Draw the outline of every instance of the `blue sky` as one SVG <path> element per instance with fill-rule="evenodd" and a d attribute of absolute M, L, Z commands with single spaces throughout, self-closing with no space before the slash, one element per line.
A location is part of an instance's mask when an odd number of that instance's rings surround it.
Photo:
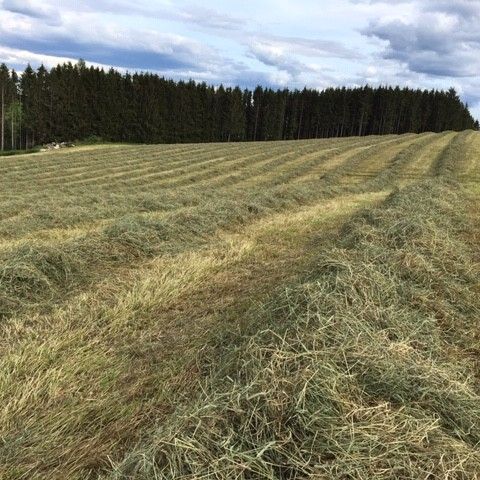
<path fill-rule="evenodd" d="M 480 0 L 248 0 L 233 2 L 210 0 L 196 1 L 141 0 L 0 0 L 0 61 L 21 70 L 27 64 L 52 66 L 60 62 L 82 58 L 88 63 L 116 67 L 122 70 L 150 70 L 174 79 L 191 78 L 212 83 L 252 87 L 258 84 L 279 87 L 302 88 L 306 86 L 320 89 L 338 85 L 387 84 L 425 88 L 447 88 L 453 85 L 470 107 L 475 116 L 480 119 Z"/>

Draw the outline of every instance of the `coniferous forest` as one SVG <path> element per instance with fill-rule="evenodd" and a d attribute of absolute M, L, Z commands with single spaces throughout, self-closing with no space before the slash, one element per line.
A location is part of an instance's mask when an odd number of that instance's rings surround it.
<path fill-rule="evenodd" d="M 59 65 L 49 71 L 42 66 L 36 70 L 28 66 L 21 76 L 3 64 L 0 68 L 1 150 L 27 148 L 47 142 L 81 140 L 97 137 L 107 141 L 150 143 L 249 141 L 281 140 L 390 134 L 413 132 L 477 129 L 479 126 L 453 88 L 447 91 L 402 89 L 389 87 L 331 88 L 321 91 L 309 89 L 297 90 L 275 90 L 259 86 L 253 90 L 210 86 L 204 83 L 169 80 L 150 73 L 123 74 L 113 69 L 107 70 L 86 66 L 83 60 L 74 65 L 70 63 Z"/>

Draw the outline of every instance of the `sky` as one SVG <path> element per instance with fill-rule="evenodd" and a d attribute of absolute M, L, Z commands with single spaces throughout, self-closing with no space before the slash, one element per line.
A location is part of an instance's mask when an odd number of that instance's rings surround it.
<path fill-rule="evenodd" d="M 169 78 L 192 79 L 209 83 L 253 88 L 258 84 L 275 88 L 323 88 L 334 86 L 388 85 L 447 89 L 452 86 L 469 105 L 475 117 L 480 119 L 480 0 L 245 0 L 233 2 L 213 0 L 192 1 L 148 0 L 0 0 L 0 61 L 20 71 L 27 65 L 51 67 L 59 63 L 83 59 L 89 64 L 118 68 L 122 71 L 152 71 Z"/>

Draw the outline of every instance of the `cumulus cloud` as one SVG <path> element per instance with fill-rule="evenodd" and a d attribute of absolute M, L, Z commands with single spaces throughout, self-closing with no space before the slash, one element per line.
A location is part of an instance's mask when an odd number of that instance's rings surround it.
<path fill-rule="evenodd" d="M 310 82 L 314 81 L 316 86 L 337 83 L 338 79 L 331 75 L 331 69 L 318 62 L 325 58 L 357 59 L 361 57 L 355 52 L 347 48 L 338 42 L 320 40 L 297 37 L 286 37 L 271 35 L 257 35 L 248 40 L 248 56 L 255 59 L 264 65 L 276 69 L 269 75 L 274 85 L 284 86 L 288 85 L 303 86 Z"/>
<path fill-rule="evenodd" d="M 0 37 L 2 46 L 29 51 L 35 54 L 74 58 L 84 58 L 90 61 L 108 65 L 118 65 L 133 69 L 202 71 L 217 68 L 221 65 L 227 65 L 231 62 L 223 57 L 214 49 L 202 43 L 181 35 L 160 32 L 148 29 L 127 28 L 97 20 L 92 14 L 74 15 L 64 14 L 61 23 L 54 26 L 45 24 L 37 18 L 21 18 L 15 15 L 5 14 L 0 26 Z"/>
<path fill-rule="evenodd" d="M 70 0 L 63 0 L 63 7 L 54 8 L 57 0 L 51 0 L 48 7 L 43 9 L 39 0 L 28 0 L 28 5 L 18 0 L 4 0 L 4 21 L 0 23 L 0 44 L 7 48 L 31 52 L 34 59 L 41 55 L 62 59 L 80 57 L 97 64 L 119 66 L 130 69 L 148 69 L 176 78 L 189 76 L 201 80 L 215 78 L 226 83 L 236 82 L 244 86 L 249 85 L 256 80 L 274 86 L 284 86 L 301 82 L 308 83 L 307 73 L 315 74 L 315 83 L 319 82 L 320 66 L 315 63 L 316 57 L 349 59 L 358 58 L 358 54 L 336 41 L 258 33 L 249 30 L 255 23 L 249 22 L 242 16 L 220 12 L 206 6 L 176 5 L 169 8 L 167 4 L 140 1 L 133 4 L 128 0 L 114 2 L 110 0 L 86 1 L 81 3 L 78 10 L 73 11 Z M 161 32 L 153 28 L 137 28 L 118 24 L 113 17 L 103 17 L 94 11 L 95 7 L 100 11 L 114 11 L 119 15 L 131 10 L 141 16 L 160 15 L 164 18 L 220 32 L 221 38 L 234 38 L 240 44 L 247 45 L 247 60 L 232 59 L 216 48 L 188 36 Z M 248 66 L 248 58 L 254 58 L 270 70 L 260 71 Z M 61 21 L 53 25 L 43 20 L 58 10 Z M 321 79 L 324 80 L 327 69 L 323 66 Z"/>
<path fill-rule="evenodd" d="M 476 18 L 478 19 L 480 10 L 478 0 L 428 0 L 423 3 L 423 8 L 425 11 L 438 12 L 444 12 L 454 16 L 462 18 L 470 21 Z"/>
<path fill-rule="evenodd" d="M 186 22 L 195 24 L 202 27 L 214 29 L 227 30 L 238 30 L 242 28 L 246 25 L 247 21 L 245 18 L 217 11 L 213 9 L 200 6 L 189 6 L 187 7 L 182 7 L 172 14 L 172 18 Z"/>
<path fill-rule="evenodd" d="M 81 2 L 74 0 L 4 0 L 3 8 L 8 11 L 42 19 L 53 19 L 59 16 L 59 12 L 70 11 L 85 13 L 124 15 L 133 15 L 148 18 L 161 18 L 195 25 L 211 29 L 230 30 L 241 29 L 248 21 L 242 16 L 220 11 L 200 5 L 173 5 L 170 1 L 162 0 L 151 1 L 141 0 L 134 1 L 128 0 L 85 0 Z"/>
<path fill-rule="evenodd" d="M 75 57 L 66 57 L 52 56 L 44 54 L 36 54 L 28 50 L 24 50 L 16 48 L 12 48 L 0 46 L 0 57 L 1 61 L 6 63 L 10 67 L 20 68 L 28 64 L 40 65 L 41 64 L 48 68 L 52 68 L 61 63 L 76 63 L 79 59 Z M 109 65 L 102 64 L 94 62 L 85 62 L 89 66 L 93 66 L 103 68 L 109 67 Z M 120 71 L 125 71 L 121 66 L 114 66 Z"/>
<path fill-rule="evenodd" d="M 386 47 L 382 54 L 385 59 L 397 60 L 407 66 L 410 71 L 434 76 L 449 77 L 470 77 L 480 74 L 480 32 L 478 28 L 480 20 L 480 2 L 464 0 L 427 0 L 420 2 L 416 2 L 419 11 L 410 19 L 375 19 L 362 31 L 365 35 L 385 41 Z"/>
<path fill-rule="evenodd" d="M 284 73 L 284 78 L 290 80 L 305 72 L 312 71 L 311 67 L 297 59 L 294 55 L 288 54 L 282 47 L 277 44 L 266 41 L 258 41 L 258 40 L 251 43 L 249 47 L 249 55 L 256 59 L 265 65 L 276 68 L 279 71 Z"/>
<path fill-rule="evenodd" d="M 48 3 L 38 2 L 34 0 L 4 0 L 2 6 L 4 10 L 13 13 L 19 14 L 23 16 L 35 18 L 47 22 L 48 25 L 59 25 L 60 23 L 59 15 L 55 9 L 50 5 Z"/>
<path fill-rule="evenodd" d="M 340 42 L 318 39 L 263 34 L 254 38 L 254 41 L 265 44 L 277 49 L 288 52 L 293 55 L 302 55 L 312 57 L 331 57 L 349 59 L 355 59 L 360 58 L 360 54 L 353 49 L 347 47 Z"/>

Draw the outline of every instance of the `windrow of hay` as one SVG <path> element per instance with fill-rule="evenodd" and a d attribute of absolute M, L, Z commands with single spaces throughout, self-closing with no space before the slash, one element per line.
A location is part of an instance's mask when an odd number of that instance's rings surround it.
<path fill-rule="evenodd" d="M 28 239 L 0 250 L 0 294 L 1 301 L 0 316 L 7 316 L 27 306 L 50 305 L 87 280 L 95 280 L 92 276 L 101 275 L 103 269 L 115 267 L 143 257 L 165 254 L 173 254 L 204 245 L 217 230 L 235 227 L 262 216 L 306 203 L 327 194 L 314 185 L 309 186 L 281 187 L 267 191 L 239 192 L 235 197 L 215 195 L 204 199 L 204 203 L 196 208 L 187 207 L 170 212 L 127 215 L 116 219 L 98 230 L 89 232 L 84 235 L 53 244 L 47 244 L 36 239 Z"/>
<path fill-rule="evenodd" d="M 0 478 L 4 480 L 37 479 L 79 479 L 94 478 L 108 468 L 110 459 L 118 460 L 153 428 L 153 421 L 159 422 L 175 409 L 177 399 L 170 392 L 196 387 L 195 357 L 216 325 L 227 326 L 241 321 L 252 302 L 262 302 L 280 285 L 287 285 L 310 267 L 310 243 L 320 230 L 324 239 L 330 238 L 342 223 L 361 207 L 384 201 L 388 192 L 341 197 L 261 218 L 234 232 L 221 232 L 204 248 L 169 257 L 163 256 L 145 262 L 135 271 L 129 270 L 136 261 L 109 275 L 103 282 L 73 297 L 44 315 L 26 313 L 2 322 L 3 339 L 0 366 L 0 430 L 3 442 L 0 446 Z"/>
<path fill-rule="evenodd" d="M 70 291 L 102 274 L 104 270 L 140 257 L 176 253 L 203 245 L 215 231 L 244 224 L 253 218 L 300 205 L 322 198 L 330 198 L 343 192 L 355 193 L 383 189 L 394 182 L 399 169 L 438 137 L 429 134 L 417 137 L 410 143 L 404 140 L 405 146 L 391 161 L 389 166 L 375 178 L 364 184 L 344 185 L 339 183 L 339 178 L 357 162 L 365 161 L 368 151 L 359 154 L 320 181 L 314 179 L 297 184 L 292 183 L 264 188 L 256 184 L 245 190 L 232 188 L 227 191 L 208 191 L 202 196 L 193 190 L 186 193 L 161 192 L 137 194 L 130 200 L 121 199 L 121 194 L 105 194 L 101 197 L 85 192 L 89 205 L 82 208 L 74 205 L 73 197 L 69 198 L 65 208 L 58 211 L 47 203 L 41 201 L 34 218 L 18 221 L 28 229 L 46 227 L 70 227 L 85 218 L 98 219 L 102 212 L 110 211 L 112 219 L 98 223 L 98 227 L 54 242 L 42 242 L 40 236 L 18 240 L 0 251 L 0 317 L 6 317 L 17 310 L 40 304 L 50 305 Z M 18 222 L 0 221 L 0 231 L 19 233 Z M 136 213 L 124 215 L 118 214 L 132 209 L 132 202 Z M 461 133 L 458 137 L 462 146 L 464 139 Z"/>
<path fill-rule="evenodd" d="M 266 214 L 307 203 L 323 194 L 317 188 L 298 186 L 294 188 L 281 187 L 265 192 L 238 192 L 236 198 L 216 196 L 206 198 L 204 204 L 194 208 L 185 208 L 162 214 L 152 213 L 128 215 L 116 219 L 98 230 L 54 244 L 47 244 L 36 239 L 29 239 L 0 250 L 0 316 L 8 316 L 20 309 L 41 304 L 50 306 L 70 291 L 87 280 L 93 280 L 94 275 L 101 275 L 103 269 L 112 268 L 142 257 L 165 254 L 173 254 L 204 245 L 217 230 L 235 227 Z"/>
<path fill-rule="evenodd" d="M 80 179 L 73 187 L 63 176 L 61 156 L 56 166 L 57 173 L 53 172 L 52 177 L 40 184 L 24 165 L 17 173 L 17 179 L 0 178 L 0 200 L 2 207 L 0 214 L 0 237 L 7 239 L 18 238 L 41 229 L 56 228 L 66 228 L 98 220 L 106 220 L 140 211 L 142 197 L 147 196 L 154 199 L 150 204 L 150 210 L 169 210 L 184 205 L 194 205 L 201 192 L 201 201 L 217 196 L 236 195 L 237 191 L 269 189 L 282 182 L 290 181 L 312 166 L 324 163 L 327 157 L 337 158 L 341 151 L 348 152 L 353 144 L 374 144 L 369 154 L 361 153 L 364 160 L 375 152 L 380 153 L 384 150 L 384 143 L 407 144 L 406 139 L 413 142 L 426 136 L 409 135 L 384 139 L 340 140 L 328 144 L 322 141 L 306 143 L 295 147 L 290 144 L 255 146 L 246 146 L 244 151 L 233 152 L 230 148 L 217 152 L 225 159 L 207 172 L 196 172 L 197 159 L 189 157 L 188 151 L 180 154 L 183 162 L 190 162 L 185 167 L 185 173 L 175 178 L 165 179 L 162 175 L 143 175 L 142 169 L 151 162 L 140 154 L 130 156 L 136 159 L 134 164 L 129 164 L 129 156 L 117 162 L 127 178 L 117 184 L 108 172 L 103 174 L 102 185 L 93 184 L 87 179 Z M 87 164 L 87 173 L 94 175 L 103 170 L 106 159 L 100 157 L 88 168 L 92 161 L 87 153 L 79 165 Z M 155 163 L 160 170 L 169 163 L 171 154 L 159 154 Z M 243 167 L 244 156 L 261 150 L 261 158 L 250 158 Z M 122 159 L 122 151 L 112 150 L 111 157 Z M 384 156 L 389 159 L 388 149 Z M 324 154 L 325 150 L 330 150 L 330 154 Z M 36 161 L 41 167 L 43 161 Z M 287 168 L 281 175 L 281 168 Z M 208 158 L 208 148 L 204 154 Z M 25 185 L 19 183 L 20 178 Z"/>
<path fill-rule="evenodd" d="M 178 411 L 135 451 L 130 453 L 106 478 L 125 479 L 292 479 L 296 478 L 363 479 L 474 479 L 480 477 L 480 390 L 475 362 L 479 355 L 480 267 L 475 261 L 475 247 L 465 240 L 464 232 L 471 227 L 463 209 L 468 198 L 458 184 L 440 178 L 424 181 L 391 195 L 384 206 L 364 212 L 345 225 L 341 237 L 330 249 L 319 251 L 317 265 L 304 282 L 285 291 L 263 306 L 253 308 L 242 332 L 224 328 L 199 356 L 198 367 L 204 375 L 197 400 L 179 399 Z"/>
<path fill-rule="evenodd" d="M 464 131 L 455 136 L 443 151 L 434 164 L 431 169 L 431 174 L 436 175 L 455 176 L 461 173 L 464 167 L 464 163 L 468 161 L 468 151 L 471 147 L 471 141 L 466 141 L 473 139 L 476 133 L 472 131 Z"/>

